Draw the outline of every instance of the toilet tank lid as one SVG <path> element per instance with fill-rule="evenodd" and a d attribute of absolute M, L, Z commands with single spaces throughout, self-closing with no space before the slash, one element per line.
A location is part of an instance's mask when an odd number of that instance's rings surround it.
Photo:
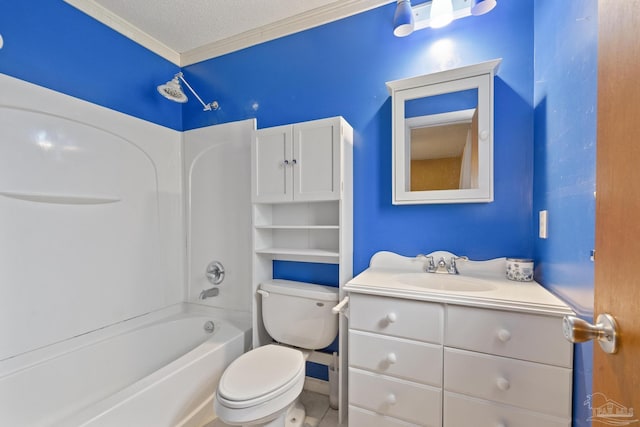
<path fill-rule="evenodd" d="M 307 298 L 316 300 L 329 301 L 338 301 L 338 288 L 334 287 L 294 281 L 279 279 L 272 279 L 264 282 L 260 285 L 260 288 L 265 291 L 280 294 Z"/>

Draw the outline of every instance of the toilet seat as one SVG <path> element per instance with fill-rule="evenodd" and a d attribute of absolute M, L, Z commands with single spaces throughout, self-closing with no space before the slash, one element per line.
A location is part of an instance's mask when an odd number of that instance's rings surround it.
<path fill-rule="evenodd" d="M 218 384 L 217 398 L 222 405 L 234 409 L 240 409 L 254 407 L 273 400 L 293 389 L 301 390 L 305 376 L 305 359 L 302 353 L 296 349 L 275 345 L 267 345 L 247 352 L 231 363 L 224 372 Z"/>

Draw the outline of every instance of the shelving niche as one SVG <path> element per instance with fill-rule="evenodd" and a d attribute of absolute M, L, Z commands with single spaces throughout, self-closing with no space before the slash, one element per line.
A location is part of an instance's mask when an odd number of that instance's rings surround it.
<path fill-rule="evenodd" d="M 254 204 L 255 244 L 255 250 L 257 254 L 273 256 L 273 259 L 282 260 L 339 263 L 340 247 L 339 201 L 277 204 Z"/>

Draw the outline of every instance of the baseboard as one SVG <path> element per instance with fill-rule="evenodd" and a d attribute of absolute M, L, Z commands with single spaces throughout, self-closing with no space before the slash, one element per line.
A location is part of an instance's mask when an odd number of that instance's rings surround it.
<path fill-rule="evenodd" d="M 309 377 L 305 377 L 304 389 L 309 391 L 314 392 L 328 396 L 330 391 L 329 382 L 315 378 Z"/>

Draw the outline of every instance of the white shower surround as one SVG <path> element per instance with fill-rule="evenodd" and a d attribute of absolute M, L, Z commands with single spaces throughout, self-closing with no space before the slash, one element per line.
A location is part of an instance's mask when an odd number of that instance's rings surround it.
<path fill-rule="evenodd" d="M 0 334 L 0 360 L 8 358 L 179 302 L 183 296 L 184 256 L 180 243 L 182 239 L 182 210 L 180 149 L 181 133 L 4 75 L 0 75 L 0 99 L 2 134 L 0 138 L 0 193 L 43 196 L 43 202 L 0 196 Z M 81 204 L 101 197 L 111 203 Z"/>
<path fill-rule="evenodd" d="M 62 353 L 73 352 L 78 338 L 90 340 L 113 327 L 126 329 L 150 313 L 161 312 L 186 300 L 222 309 L 221 319 L 249 315 L 251 305 L 250 262 L 251 235 L 249 166 L 251 133 L 255 128 L 255 120 L 219 125 L 182 133 L 0 74 L 0 107 L 5 131 L 0 137 L 0 335 L 0 382 L 45 361 L 53 348 Z M 211 286 L 204 277 L 205 264 L 214 259 L 223 261 L 228 272 L 217 298 L 197 300 L 200 290 Z M 19 383 L 24 389 L 55 388 L 55 384 L 31 383 Z M 167 373 L 167 366 L 159 370 Z"/>

